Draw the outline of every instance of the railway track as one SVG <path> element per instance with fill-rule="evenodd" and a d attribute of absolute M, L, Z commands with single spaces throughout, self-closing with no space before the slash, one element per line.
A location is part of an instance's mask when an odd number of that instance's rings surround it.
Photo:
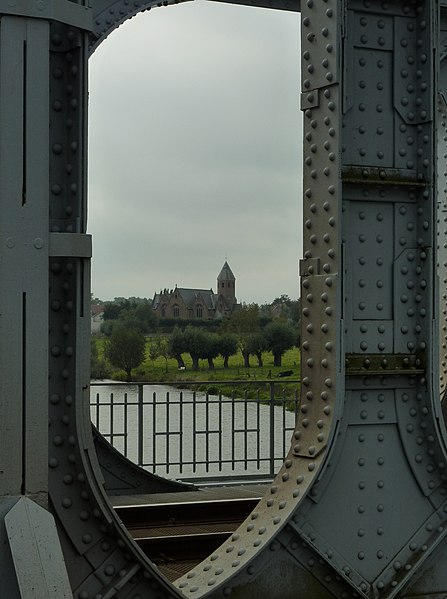
<path fill-rule="evenodd" d="M 151 495 L 146 503 L 134 504 L 135 498 L 129 498 L 129 504 L 121 499 L 119 506 L 115 504 L 115 509 L 123 523 L 142 550 L 169 580 L 173 581 L 194 567 L 226 540 L 226 539 L 253 510 L 263 494 L 261 489 L 251 490 L 236 488 L 226 488 L 218 490 L 163 494 L 159 496 Z"/>

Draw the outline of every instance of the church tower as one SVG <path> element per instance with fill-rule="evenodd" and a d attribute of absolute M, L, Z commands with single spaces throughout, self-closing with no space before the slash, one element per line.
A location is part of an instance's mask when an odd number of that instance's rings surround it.
<path fill-rule="evenodd" d="M 217 294 L 223 296 L 226 300 L 228 307 L 232 307 L 237 302 L 235 294 L 235 277 L 230 268 L 226 260 L 217 278 Z"/>

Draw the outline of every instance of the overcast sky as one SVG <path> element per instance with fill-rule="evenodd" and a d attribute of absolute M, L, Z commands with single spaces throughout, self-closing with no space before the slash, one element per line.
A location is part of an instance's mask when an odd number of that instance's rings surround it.
<path fill-rule="evenodd" d="M 102 299 L 124 296 L 152 297 L 161 288 L 185 287 L 216 288 L 216 278 L 226 257 L 236 277 L 236 293 L 239 301 L 265 303 L 284 293 L 298 298 L 298 261 L 302 253 L 301 114 L 299 110 L 299 14 L 196 0 L 171 7 L 154 9 L 126 22 L 99 47 L 90 60 L 89 232 L 93 234 L 92 292 Z"/>

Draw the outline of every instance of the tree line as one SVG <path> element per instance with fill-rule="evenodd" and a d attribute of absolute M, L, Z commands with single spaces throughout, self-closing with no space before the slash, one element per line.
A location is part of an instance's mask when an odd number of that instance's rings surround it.
<path fill-rule="evenodd" d="M 145 335 L 149 334 L 156 331 L 158 327 L 158 320 L 153 310 L 151 301 L 146 298 L 115 298 L 114 302 L 105 302 L 102 304 L 104 309 L 103 322 L 101 326 L 101 333 L 109 337 L 116 328 L 122 328 L 133 329 Z"/>
<path fill-rule="evenodd" d="M 167 333 L 172 333 L 173 329 L 178 326 L 183 329 L 189 324 L 195 327 L 202 328 L 211 332 L 219 332 L 234 325 L 227 322 L 240 321 L 236 328 L 241 328 L 241 323 L 251 319 L 251 325 L 261 329 L 278 316 L 298 326 L 300 317 L 299 300 L 292 300 L 286 295 L 277 296 L 272 302 L 259 305 L 255 303 L 243 304 L 242 309 L 227 318 L 211 320 L 182 320 L 171 318 L 158 318 L 152 307 L 152 300 L 147 298 L 133 297 L 128 298 L 117 297 L 112 301 L 103 301 L 92 296 L 91 303 L 101 305 L 103 309 L 103 322 L 101 326 L 101 333 L 109 337 L 115 328 L 123 325 L 129 328 L 133 328 L 146 335 L 160 331 Z"/>
<path fill-rule="evenodd" d="M 246 368 L 250 366 L 250 356 L 255 356 L 261 368 L 263 364 L 263 353 L 269 351 L 273 354 L 274 366 L 281 366 L 282 357 L 285 351 L 299 344 L 299 305 L 292 305 L 298 313 L 296 318 L 287 317 L 287 312 L 263 325 L 260 309 L 256 304 L 244 305 L 229 318 L 221 319 L 218 332 L 211 332 L 189 324 L 183 329 L 177 324 L 169 336 L 154 336 L 147 345 L 147 357 L 153 362 L 160 357 L 164 357 L 167 369 L 169 357 L 176 359 L 179 370 L 185 368 L 184 355 L 189 353 L 193 370 L 199 370 L 199 360 L 206 360 L 210 369 L 214 369 L 214 360 L 220 355 L 223 359 L 224 368 L 228 368 L 228 359 L 240 350 Z M 149 325 L 149 319 L 145 318 L 146 311 L 141 308 L 146 305 L 129 306 L 122 309 L 118 318 L 108 320 L 114 321 L 104 345 L 104 356 L 113 367 L 125 370 L 128 380 L 131 380 L 131 372 L 141 364 L 146 357 L 146 347 L 145 334 Z M 92 376 L 104 366 L 96 348 L 92 348 Z"/>

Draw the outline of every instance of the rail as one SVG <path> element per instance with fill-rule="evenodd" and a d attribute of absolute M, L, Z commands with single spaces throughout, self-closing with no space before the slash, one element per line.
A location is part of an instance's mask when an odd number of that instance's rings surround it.
<path fill-rule="evenodd" d="M 155 474 L 184 481 L 221 483 L 234 480 L 271 480 L 281 465 L 288 450 L 299 404 L 299 380 L 278 381 L 264 381 L 186 382 L 171 382 L 167 385 L 154 382 L 137 383 L 91 382 L 90 405 L 92 422 L 110 443 L 132 461 Z M 219 385 L 234 388 L 226 395 L 217 390 Z M 200 391 L 205 385 L 208 391 Z"/>

